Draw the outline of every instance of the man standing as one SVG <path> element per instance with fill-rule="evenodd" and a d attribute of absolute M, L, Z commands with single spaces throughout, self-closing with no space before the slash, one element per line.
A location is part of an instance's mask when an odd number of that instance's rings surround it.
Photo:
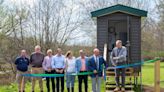
<path fill-rule="evenodd" d="M 84 51 L 82 50 L 79 51 L 80 57 L 77 58 L 76 63 L 76 71 L 81 73 L 89 71 L 88 70 L 88 57 L 86 57 Z M 79 88 L 79 92 L 82 92 L 82 81 L 84 81 L 85 87 L 85 92 L 88 92 L 88 75 L 80 75 L 78 76 Z"/>
<path fill-rule="evenodd" d="M 52 70 L 51 61 L 52 63 L 52 51 L 53 50 L 49 49 L 47 51 L 47 56 L 45 57 L 43 62 L 42 65 L 45 72 L 45 74 L 54 74 L 54 70 Z M 54 77 L 51 78 L 47 77 L 46 76 L 46 80 L 47 92 L 50 92 L 50 81 L 51 81 L 52 85 L 52 92 L 55 92 L 55 88 Z M 51 80 L 50 80 L 50 79 L 51 79 Z"/>
<path fill-rule="evenodd" d="M 110 58 L 113 65 L 114 66 L 118 66 L 126 64 L 126 60 L 127 52 L 126 47 L 122 46 L 122 41 L 121 40 L 117 40 L 116 43 L 116 47 L 112 50 Z M 124 86 L 125 88 L 125 68 L 121 68 L 119 69 L 115 69 L 115 73 L 116 87 L 114 90 L 114 92 L 117 91 L 121 90 L 120 89 L 120 82 L 119 78 L 121 75 L 122 79 L 121 77 L 122 81 L 121 86 L 122 86 L 121 91 L 123 91 L 124 92 L 125 90 Z"/>
<path fill-rule="evenodd" d="M 101 87 L 101 80 L 103 69 L 103 65 L 107 66 L 106 65 L 106 63 L 102 56 L 100 56 L 100 52 L 99 49 L 95 48 L 93 51 L 94 55 L 92 56 L 91 57 L 88 63 L 88 69 L 94 73 L 94 74 L 91 75 L 92 83 L 92 92 L 101 92 L 100 85 Z"/>
<path fill-rule="evenodd" d="M 65 57 L 66 56 L 62 55 L 62 51 L 59 47 L 57 50 L 57 53 L 54 57 L 53 55 L 51 66 L 52 64 L 52 68 L 55 70 L 55 74 L 64 74 L 65 64 Z M 64 92 L 64 76 L 61 77 L 57 77 L 56 80 L 56 84 L 57 92 L 59 92 L 60 87 L 58 86 L 61 85 L 61 92 Z"/>
<path fill-rule="evenodd" d="M 30 61 L 32 66 L 31 73 L 34 74 L 39 74 L 43 73 L 42 63 L 44 59 L 44 55 L 41 51 L 41 47 L 38 45 L 36 46 L 35 47 L 35 52 L 31 54 L 33 55 L 30 56 Z M 34 92 L 35 88 L 35 83 L 37 79 L 39 80 L 39 83 L 40 91 L 43 92 L 43 85 L 42 78 L 35 78 L 33 76 L 32 81 L 32 92 Z"/>
<path fill-rule="evenodd" d="M 19 92 L 25 92 L 25 84 L 26 80 L 25 77 L 22 76 L 22 74 L 26 74 L 28 70 L 28 66 L 30 61 L 29 60 L 26 56 L 26 50 L 21 50 L 21 55 L 15 60 L 15 64 L 17 69 L 17 73 L 16 77 L 18 84 L 18 88 Z"/>

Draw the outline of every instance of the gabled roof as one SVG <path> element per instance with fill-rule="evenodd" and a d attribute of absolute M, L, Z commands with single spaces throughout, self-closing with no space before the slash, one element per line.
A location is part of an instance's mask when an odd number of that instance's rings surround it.
<path fill-rule="evenodd" d="M 109 7 L 101 9 L 94 11 L 91 12 L 92 17 L 98 17 L 110 14 L 117 12 L 121 12 L 132 15 L 136 16 L 147 17 L 147 11 L 138 9 L 136 8 L 131 7 L 119 4 Z"/>

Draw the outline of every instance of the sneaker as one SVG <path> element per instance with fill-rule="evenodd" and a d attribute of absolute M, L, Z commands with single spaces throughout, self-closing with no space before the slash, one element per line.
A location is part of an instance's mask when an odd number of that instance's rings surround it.
<path fill-rule="evenodd" d="M 125 88 L 122 87 L 121 90 L 123 92 L 125 92 Z"/>
<path fill-rule="evenodd" d="M 114 90 L 114 92 L 116 92 L 120 90 L 119 86 L 118 88 L 117 86 Z"/>

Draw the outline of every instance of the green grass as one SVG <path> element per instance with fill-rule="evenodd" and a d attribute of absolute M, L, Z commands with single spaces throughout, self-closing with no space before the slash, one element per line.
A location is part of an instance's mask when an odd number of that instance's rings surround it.
<path fill-rule="evenodd" d="M 145 85 L 153 86 L 154 84 L 154 63 L 148 63 L 150 64 L 145 64 L 142 68 L 142 84 Z M 0 86 L 0 92 L 17 92 L 17 85 L 14 83 L 8 86 Z M 160 75 L 161 81 L 164 81 L 164 75 L 163 77 L 164 73 L 164 63 L 161 63 L 160 66 Z M 26 88 L 26 92 L 31 92 L 31 83 L 27 83 Z M 105 83 L 106 82 L 102 81 L 101 88 L 102 92 L 105 92 Z M 75 92 L 78 92 L 78 84 L 77 79 L 76 77 L 75 86 Z M 90 77 L 88 83 L 88 88 L 89 92 L 91 92 L 91 82 Z M 39 87 L 40 86 L 36 85 L 36 92 L 39 92 Z M 164 88 L 164 82 L 161 82 L 161 87 Z M 44 88 L 45 92 L 46 92 L 46 88 L 45 81 L 44 82 Z M 66 89 L 66 85 L 65 88 L 65 92 L 67 92 Z M 110 80 L 114 80 L 113 78 Z"/>
<path fill-rule="evenodd" d="M 153 86 L 154 84 L 154 63 L 148 63 L 150 64 L 145 64 L 142 68 L 142 81 L 144 85 L 148 85 Z M 164 81 L 164 63 L 160 63 L 160 80 L 163 81 Z M 161 82 L 161 87 L 164 88 L 164 82 Z"/>
<path fill-rule="evenodd" d="M 14 83 L 9 86 L 1 86 L 0 88 L 0 92 L 18 92 L 16 83 Z M 26 86 L 26 92 L 31 92 L 31 83 L 27 83 Z M 91 80 L 89 77 L 88 84 L 88 92 L 91 92 L 91 86 L 92 88 L 91 84 Z M 75 92 L 78 92 L 78 81 L 76 77 L 75 84 Z M 102 82 L 101 85 L 102 83 L 101 88 L 102 92 L 106 92 L 104 91 L 105 89 L 105 83 L 103 80 Z M 36 84 L 35 92 L 40 92 L 39 87 L 39 86 L 36 81 L 37 86 Z M 47 92 L 46 85 L 46 83 L 45 80 L 43 85 L 44 87 L 44 92 Z M 63 92 L 67 92 L 66 85 L 65 83 L 65 91 Z M 82 86 L 84 87 L 84 85 Z M 84 90 L 84 88 L 82 89 Z"/>

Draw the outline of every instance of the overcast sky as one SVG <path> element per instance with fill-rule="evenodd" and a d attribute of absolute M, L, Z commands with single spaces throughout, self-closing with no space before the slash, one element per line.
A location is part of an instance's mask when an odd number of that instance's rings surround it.
<path fill-rule="evenodd" d="M 32 7 L 39 1 L 37 0 L 3 0 L 6 2 L 3 4 L 10 5 L 11 5 L 12 8 L 12 5 L 20 6 L 21 8 L 21 5 L 27 5 L 31 7 Z M 150 4 L 149 2 L 150 5 L 147 5 L 150 7 L 148 9 L 144 9 L 148 11 L 148 18 L 150 15 L 153 19 L 158 20 L 158 18 L 159 20 L 158 15 L 156 11 L 155 4 L 156 3 L 158 2 L 154 2 L 158 0 L 149 0 Z M 85 39 L 81 39 L 81 38 L 78 39 L 79 43 L 84 42 L 87 40 L 90 41 L 88 40 L 92 40 L 87 37 Z M 77 8 L 76 7 L 77 10 L 81 8 L 78 8 L 78 6 L 79 5 L 73 4 L 75 8 L 76 6 Z M 89 0 L 84 0 L 82 1 L 86 2 Z M 68 0 L 68 4 L 69 4 L 69 0 Z M 73 43 L 77 40 L 71 42 L 73 42 Z M 79 0 L 74 0 L 77 1 Z M 141 1 L 143 0 L 138 0 Z M 83 36 L 82 38 L 84 38 Z M 79 40 L 80 39 L 82 40 Z"/>

